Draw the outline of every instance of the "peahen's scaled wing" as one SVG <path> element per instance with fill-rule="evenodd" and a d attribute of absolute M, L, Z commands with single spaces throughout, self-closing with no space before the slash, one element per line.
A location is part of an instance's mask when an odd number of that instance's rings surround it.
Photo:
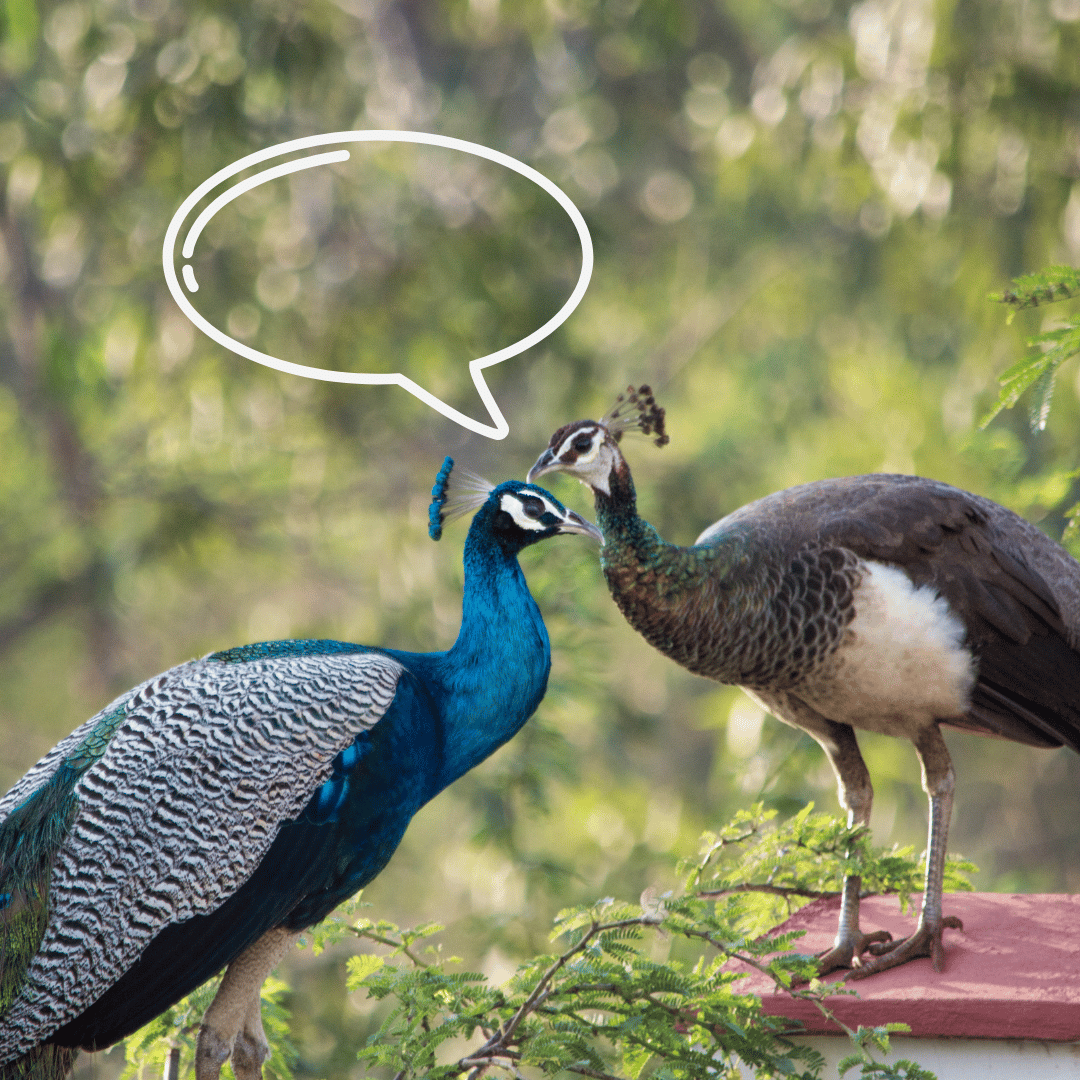
<path fill-rule="evenodd" d="M 994 502 L 933 480 L 910 476 L 879 474 L 813 482 L 773 494 L 732 513 L 703 532 L 696 543 L 708 546 L 733 530 L 746 530 L 774 549 L 779 566 L 808 548 L 832 546 L 903 569 L 916 585 L 933 587 L 965 623 L 968 644 L 978 660 L 978 676 L 968 713 L 959 727 L 1045 747 L 1066 744 L 1080 751 L 1080 567 L 1068 553 L 1027 521 Z"/>
<path fill-rule="evenodd" d="M 122 696 L 63 741 L 0 802 L 0 973 L 0 1062 L 23 1052 L 80 1013 L 115 983 L 164 928 L 220 908 L 258 868 L 283 823 L 301 815 L 313 794 L 332 775 L 334 758 L 389 710 L 405 668 L 388 655 L 355 647 L 319 651 L 315 642 L 280 656 L 267 649 L 218 654 L 171 669 Z"/>

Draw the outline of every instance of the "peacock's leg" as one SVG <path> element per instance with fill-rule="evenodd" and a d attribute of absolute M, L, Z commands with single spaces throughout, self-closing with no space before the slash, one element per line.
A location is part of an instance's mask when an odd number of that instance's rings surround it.
<path fill-rule="evenodd" d="M 930 957 L 935 971 L 943 971 L 945 958 L 942 936 L 944 928 L 962 929 L 962 922 L 954 916 L 942 916 L 942 897 L 947 838 L 952 809 L 955 775 L 947 748 L 938 728 L 935 724 L 918 735 L 915 745 L 922 769 L 923 787 L 929 797 L 930 805 L 925 883 L 922 906 L 917 927 L 913 934 L 858 965 L 848 978 L 860 979 L 919 957 Z"/>
<path fill-rule="evenodd" d="M 823 748 L 836 774 L 840 804 L 847 812 L 847 825 L 868 825 L 873 801 L 872 783 L 852 729 L 846 725 L 823 721 L 829 726 L 810 732 Z M 824 974 L 839 968 L 849 968 L 858 964 L 860 955 L 869 949 L 874 951 L 892 939 L 886 930 L 864 935 L 859 925 L 860 876 L 848 873 L 844 879 L 837 935 L 831 948 L 819 956 L 819 973 Z"/>
<path fill-rule="evenodd" d="M 196 1054 L 196 1080 L 218 1080 L 222 1064 L 231 1057 L 236 1080 L 259 1080 L 262 1074 L 262 1063 L 270 1053 L 261 1022 L 260 993 L 263 982 L 298 937 L 300 933 L 279 927 L 264 934 L 229 965 L 215 998 L 207 1010 L 200 1028 Z"/>

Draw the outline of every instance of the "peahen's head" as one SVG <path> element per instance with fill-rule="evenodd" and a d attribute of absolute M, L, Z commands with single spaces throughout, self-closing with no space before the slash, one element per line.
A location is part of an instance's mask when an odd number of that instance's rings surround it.
<path fill-rule="evenodd" d="M 562 504 L 544 489 L 522 481 L 507 481 L 495 486 L 468 473 L 455 472 L 453 460 L 447 457 L 432 489 L 432 502 L 429 509 L 429 535 L 438 541 L 446 521 L 477 509 L 469 537 L 480 535 L 493 541 L 506 551 L 514 554 L 539 541 L 562 533 L 579 533 L 602 543 L 604 538 L 598 528 Z"/>
<path fill-rule="evenodd" d="M 644 385 L 639 388 L 629 387 L 625 394 L 620 394 L 614 406 L 599 420 L 581 420 L 563 426 L 554 433 L 547 448 L 528 473 L 529 483 L 547 473 L 560 471 L 575 477 L 596 491 L 611 494 L 610 477 L 624 462 L 618 445 L 625 431 L 636 430 L 647 435 L 654 435 L 656 444 L 661 447 L 669 441 L 664 429 L 665 411 L 657 405 L 649 387 Z"/>

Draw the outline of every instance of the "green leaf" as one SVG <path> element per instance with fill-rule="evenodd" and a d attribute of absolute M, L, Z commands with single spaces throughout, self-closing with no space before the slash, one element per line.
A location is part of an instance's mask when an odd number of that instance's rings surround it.
<path fill-rule="evenodd" d="M 1051 302 L 1068 299 L 1080 293 L 1080 269 L 1065 265 L 1055 265 L 1033 274 L 1023 275 L 1014 279 L 1011 288 L 999 293 L 988 294 L 991 301 L 1006 304 L 1017 310 Z"/>
<path fill-rule="evenodd" d="M 1028 346 L 1042 351 L 1015 363 L 999 377 L 1001 390 L 997 401 L 978 423 L 982 429 L 1005 408 L 1013 408 L 1025 391 L 1034 387 L 1034 396 L 1029 409 L 1029 421 L 1032 432 L 1045 430 L 1055 384 L 1056 370 L 1080 351 L 1080 324 L 1067 324 L 1044 331 L 1028 340 Z M 1067 299 L 1080 294 L 1080 270 L 1071 267 L 1057 266 L 1037 274 L 1016 279 L 1013 289 L 1001 294 L 990 294 L 992 300 L 1009 304 L 1016 310 L 1056 300 Z"/>
<path fill-rule="evenodd" d="M 305 931 L 299 942 L 300 947 L 310 946 L 315 956 L 319 956 L 328 947 L 355 935 L 355 927 L 349 920 L 358 914 L 362 909 L 371 907 L 369 903 L 362 901 L 362 891 L 336 909 L 326 919 Z"/>
<path fill-rule="evenodd" d="M 347 978 L 346 987 L 348 991 L 355 991 L 370 976 L 381 969 L 387 963 L 383 958 L 370 954 L 363 954 L 350 957 L 347 962 Z"/>

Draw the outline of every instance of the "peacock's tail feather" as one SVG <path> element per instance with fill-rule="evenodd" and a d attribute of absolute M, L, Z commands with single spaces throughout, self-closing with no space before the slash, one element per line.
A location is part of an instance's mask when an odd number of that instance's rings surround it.
<path fill-rule="evenodd" d="M 40 788 L 12 811 L 0 825 L 0 1017 L 4 1014 L 22 987 L 26 971 L 39 946 L 48 921 L 50 880 L 54 860 L 79 807 L 75 787 L 80 776 L 101 757 L 127 709 L 126 703 L 104 717 Z M 54 1075 L 48 1072 L 4 1073 L 0 1074 L 0 1080 L 8 1076 L 45 1077 Z"/>
<path fill-rule="evenodd" d="M 71 1071 L 78 1052 L 77 1048 L 63 1047 L 48 1042 L 36 1046 L 24 1055 L 0 1065 L 0 1080 L 63 1080 Z"/>

